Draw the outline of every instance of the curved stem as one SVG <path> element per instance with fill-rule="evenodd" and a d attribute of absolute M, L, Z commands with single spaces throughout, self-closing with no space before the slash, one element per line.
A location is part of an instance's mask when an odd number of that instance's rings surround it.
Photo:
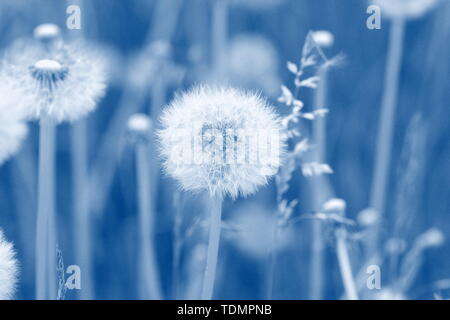
<path fill-rule="evenodd" d="M 203 282 L 201 297 L 202 300 L 211 300 L 213 296 L 214 283 L 217 264 L 219 247 L 221 228 L 222 200 L 222 198 L 218 196 L 211 198 L 211 211 L 210 222 L 209 239 L 208 246 L 206 267 Z"/>
<path fill-rule="evenodd" d="M 337 256 L 342 279 L 347 298 L 347 299 L 352 300 L 358 300 L 358 295 L 354 278 L 352 272 L 346 241 L 346 232 L 343 228 L 336 230 L 336 237 L 337 245 L 336 243 Z"/>

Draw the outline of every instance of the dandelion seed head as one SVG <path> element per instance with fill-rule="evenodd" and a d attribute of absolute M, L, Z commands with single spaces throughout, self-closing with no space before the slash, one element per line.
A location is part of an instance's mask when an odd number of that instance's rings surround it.
<path fill-rule="evenodd" d="M 12 244 L 5 239 L 2 231 L 0 229 L 0 300 L 8 300 L 12 298 L 15 291 L 18 275 L 18 264 L 16 259 L 16 255 Z"/>
<path fill-rule="evenodd" d="M 161 154 L 164 160 L 165 173 L 178 180 L 183 190 L 194 191 L 206 190 L 212 195 L 236 197 L 240 194 L 244 196 L 255 193 L 259 187 L 267 184 L 269 178 L 277 173 L 285 147 L 285 142 L 279 133 L 282 129 L 279 118 L 265 100 L 256 94 L 232 88 L 199 86 L 174 99 L 164 111 L 161 120 L 162 128 L 158 133 Z M 261 133 L 258 142 L 253 138 Z"/>
<path fill-rule="evenodd" d="M 379 215 L 377 211 L 375 209 L 371 208 L 366 208 L 359 213 L 357 217 L 357 220 L 360 225 L 366 227 L 370 226 L 374 224 L 378 221 Z"/>
<path fill-rule="evenodd" d="M 30 118 L 38 118 L 44 115 L 48 115 L 58 122 L 69 121 L 74 121 L 85 116 L 96 108 L 98 100 L 105 94 L 106 84 L 106 60 L 101 52 L 82 41 L 77 41 L 62 45 L 61 48 L 49 50 L 44 46 L 37 43 L 31 43 L 22 41 L 13 45 L 6 55 L 6 71 L 9 77 L 19 84 L 21 100 L 31 97 L 32 103 L 28 104 L 27 109 Z"/>
<path fill-rule="evenodd" d="M 346 211 L 346 202 L 342 199 L 336 198 L 332 198 L 324 203 L 323 205 L 323 209 L 324 211 L 341 213 Z"/>
<path fill-rule="evenodd" d="M 407 297 L 401 292 L 395 289 L 387 288 L 383 289 L 379 290 L 381 291 L 375 293 L 374 298 L 376 300 L 407 300 Z"/>
<path fill-rule="evenodd" d="M 242 6 L 249 9 L 254 10 L 268 10 L 273 9 L 285 3 L 287 1 L 285 0 L 233 0 L 233 3 L 236 5 Z"/>
<path fill-rule="evenodd" d="M 313 41 L 314 40 L 318 46 L 326 48 L 333 46 L 334 42 L 334 36 L 331 32 L 324 30 L 320 30 L 312 32 Z"/>
<path fill-rule="evenodd" d="M 418 18 L 422 16 L 435 7 L 436 7 L 440 0 L 373 0 L 373 4 L 380 6 L 382 13 L 390 17 L 395 18 Z"/>
<path fill-rule="evenodd" d="M 273 244 L 273 239 L 275 232 L 278 227 L 278 216 L 262 205 L 253 203 L 244 205 L 239 207 L 231 213 L 231 218 L 226 222 L 234 231 L 230 235 L 230 239 L 235 246 L 243 253 L 256 259 L 262 259 L 266 258 Z M 277 244 L 277 250 L 285 249 L 294 239 L 294 235 L 292 229 L 288 228 L 284 228 L 278 235 Z"/>
<path fill-rule="evenodd" d="M 60 37 L 61 33 L 60 29 L 57 25 L 47 23 L 49 24 L 42 24 L 36 27 L 34 30 L 33 34 L 35 39 L 42 41 L 51 41 Z"/>
<path fill-rule="evenodd" d="M 432 228 L 421 234 L 417 240 L 417 242 L 420 246 L 425 247 L 436 247 L 440 246 L 444 243 L 445 239 L 445 237 L 443 233 L 440 229 L 436 228 Z"/>
<path fill-rule="evenodd" d="M 140 133 L 147 133 L 150 131 L 151 127 L 152 126 L 150 117 L 146 115 L 141 113 L 138 113 L 133 115 L 128 119 L 127 126 L 130 131 Z"/>
<path fill-rule="evenodd" d="M 278 53 L 274 45 L 266 38 L 260 35 L 247 33 L 235 36 L 230 43 L 228 51 L 228 65 L 227 72 L 230 82 L 236 85 L 251 89 L 258 88 L 262 88 L 265 93 L 271 96 L 275 96 L 278 92 L 278 88 L 281 82 L 278 76 Z"/>
<path fill-rule="evenodd" d="M 1 73 L 2 82 L 0 85 L 0 159 L 0 165 L 4 163 L 4 162 L 17 152 L 28 131 L 27 126 L 23 120 L 25 113 L 25 109 L 17 102 L 18 97 L 14 94 L 18 91 L 8 80 L 8 77 L 4 77 Z"/>

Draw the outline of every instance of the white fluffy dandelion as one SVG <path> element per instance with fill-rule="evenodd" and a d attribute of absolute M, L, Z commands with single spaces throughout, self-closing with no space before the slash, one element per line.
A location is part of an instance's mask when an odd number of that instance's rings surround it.
<path fill-rule="evenodd" d="M 284 148 L 284 141 L 282 140 L 280 120 L 266 101 L 257 95 L 232 88 L 206 87 L 198 87 L 176 98 L 165 110 L 161 119 L 163 129 L 158 132 L 165 170 L 168 174 L 177 179 L 184 190 L 193 191 L 206 190 L 210 196 L 210 225 L 207 256 L 201 299 L 211 299 L 213 295 L 215 273 L 217 265 L 221 226 L 222 198 L 227 195 L 234 197 L 251 194 L 257 191 L 258 187 L 267 183 L 269 177 L 277 173 L 280 163 L 280 156 Z"/>
<path fill-rule="evenodd" d="M 2 230 L 0 230 L 0 300 L 8 300 L 12 298 L 16 288 L 17 279 L 18 275 L 18 264 L 16 259 L 16 255 L 12 244 L 6 241 L 6 239 L 4 238 Z"/>
<path fill-rule="evenodd" d="M 23 120 L 24 114 L 23 110 L 17 102 L 15 98 L 19 98 L 14 94 L 14 89 L 7 80 L 2 77 L 3 80 L 0 86 L 0 158 L 0 165 L 15 153 L 17 152 L 28 131 L 25 123 Z"/>
<path fill-rule="evenodd" d="M 395 18 L 418 18 L 422 16 L 432 9 L 438 4 L 439 0 L 373 0 L 373 4 L 380 6 L 382 13 L 390 17 Z"/>
<path fill-rule="evenodd" d="M 282 129 L 278 116 L 274 113 L 272 108 L 264 99 L 257 95 L 236 89 L 229 88 L 198 87 L 179 96 L 165 109 L 161 119 L 163 129 L 158 133 L 160 139 L 161 153 L 164 159 L 164 167 L 166 172 L 178 181 L 183 189 L 187 191 L 197 191 L 206 190 L 213 196 L 227 196 L 236 197 L 240 194 L 244 196 L 255 193 L 259 187 L 265 185 L 270 177 L 277 173 L 281 160 L 284 148 L 284 142 L 280 133 Z"/>
<path fill-rule="evenodd" d="M 58 38 L 58 31 L 51 25 L 44 25 L 35 30 L 36 37 L 40 40 L 40 44 L 33 44 L 22 42 L 16 43 L 9 51 L 7 55 L 7 72 L 10 77 L 20 83 L 21 90 L 24 97 L 32 97 L 35 102 L 28 105 L 29 115 L 33 118 L 39 118 L 44 115 L 48 116 L 58 122 L 78 120 L 94 110 L 98 101 L 104 94 L 106 87 L 106 64 L 103 55 L 83 41 L 78 41 L 51 48 L 45 44 Z"/>

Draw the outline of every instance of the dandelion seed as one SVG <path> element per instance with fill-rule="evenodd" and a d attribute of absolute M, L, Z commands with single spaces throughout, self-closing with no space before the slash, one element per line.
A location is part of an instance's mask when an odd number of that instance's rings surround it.
<path fill-rule="evenodd" d="M 160 142 L 165 171 L 180 182 L 181 187 L 185 190 L 206 190 L 213 196 L 224 196 L 229 195 L 234 198 L 241 194 L 245 196 L 255 193 L 259 186 L 265 185 L 270 177 L 277 173 L 281 160 L 284 148 L 284 142 L 279 134 L 282 130 L 280 120 L 265 100 L 256 95 L 235 89 L 227 88 L 198 87 L 177 98 L 167 107 L 162 116 L 161 120 L 163 128 L 159 133 Z M 198 155 L 199 164 L 177 160 L 177 153 L 192 154 L 192 142 L 201 141 L 201 148 L 193 153 Z M 251 141 L 247 135 L 260 130 L 274 135 L 268 144 Z M 178 135 L 187 132 L 191 135 L 187 140 Z"/>
<path fill-rule="evenodd" d="M 18 275 L 18 264 L 16 258 L 16 254 L 11 243 L 7 242 L 3 234 L 2 230 L 0 230 L 0 300 L 8 300 L 12 298 L 15 291 Z"/>

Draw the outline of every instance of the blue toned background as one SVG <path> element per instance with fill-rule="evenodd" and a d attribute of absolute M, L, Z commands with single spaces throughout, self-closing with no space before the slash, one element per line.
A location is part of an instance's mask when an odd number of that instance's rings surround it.
<path fill-rule="evenodd" d="M 329 58 L 343 53 L 345 61 L 329 71 L 326 106 L 329 110 L 326 127 L 327 153 L 326 161 L 335 173 L 326 176 L 335 196 L 344 199 L 347 205 L 346 216 L 357 222 L 347 230 L 352 234 L 348 247 L 354 273 L 363 272 L 361 297 L 369 299 L 399 297 L 407 299 L 450 298 L 450 247 L 447 241 L 423 250 L 408 261 L 409 254 L 419 246 L 420 236 L 431 228 L 438 228 L 447 238 L 450 230 L 450 125 L 449 91 L 450 69 L 450 2 L 442 1 L 437 9 L 406 23 L 392 153 L 381 242 L 377 246 L 387 257 L 381 261 L 381 290 L 370 290 L 365 287 L 364 229 L 357 223 L 360 212 L 368 207 L 373 173 L 380 106 L 384 89 L 385 73 L 391 21 L 383 17 L 381 30 L 369 30 L 366 26 L 368 2 L 361 0 L 300 0 L 230 1 L 226 14 L 226 40 L 220 43 L 224 71 L 221 82 L 262 91 L 283 114 L 283 107 L 277 101 L 281 84 L 292 86 L 292 76 L 286 68 L 286 61 L 299 61 L 303 44 L 310 30 L 328 30 L 334 34 L 334 46 L 323 50 Z M 148 113 L 155 119 L 164 104 L 170 101 L 177 92 L 198 83 L 213 82 L 211 71 L 217 52 L 213 47 L 216 39 L 213 0 L 85 0 L 84 3 L 58 0 L 0 0 L 0 51 L 4 51 L 17 39 L 30 37 L 35 27 L 42 23 L 56 23 L 68 37 L 79 31 L 66 30 L 67 5 L 75 3 L 81 6 L 83 36 L 105 49 L 111 67 L 107 92 L 94 113 L 87 118 L 90 209 L 92 228 L 91 246 L 93 263 L 91 278 L 94 299 L 139 299 L 137 264 L 139 251 L 136 179 L 133 146 L 124 127 L 130 111 Z M 198 298 L 204 264 L 207 228 L 204 196 L 180 194 L 173 180 L 161 174 L 159 160 L 152 162 L 152 191 L 156 220 L 154 224 L 158 271 L 164 299 Z M 266 299 L 268 235 L 276 223 L 275 217 L 276 205 L 275 187 L 273 182 L 253 196 L 224 202 L 223 225 L 214 297 L 221 299 Z M 38 140 L 38 125 L 32 121 L 29 134 L 19 153 L 0 168 L 0 225 L 8 239 L 14 242 L 20 263 L 20 278 L 16 298 L 35 299 L 34 266 Z M 310 299 L 312 221 L 301 219 L 284 229 L 276 259 L 273 298 L 286 299 Z M 77 265 L 73 242 L 79 232 L 74 227 L 74 199 L 70 123 L 57 127 L 57 201 L 58 243 L 65 265 Z M 331 225 L 324 222 L 323 239 L 324 265 L 322 299 L 341 299 L 344 293 Z M 300 199 L 293 216 L 298 217 L 313 211 L 309 180 L 297 168 L 287 197 Z M 301 95 L 306 109 L 311 110 L 315 92 L 306 88 Z M 176 250 L 175 229 L 181 233 L 179 264 L 173 262 Z M 65 299 L 78 299 L 77 290 L 68 290 Z M 400 289 L 399 283 L 407 273 L 409 279 L 406 289 Z M 179 228 L 174 227 L 181 216 Z"/>

